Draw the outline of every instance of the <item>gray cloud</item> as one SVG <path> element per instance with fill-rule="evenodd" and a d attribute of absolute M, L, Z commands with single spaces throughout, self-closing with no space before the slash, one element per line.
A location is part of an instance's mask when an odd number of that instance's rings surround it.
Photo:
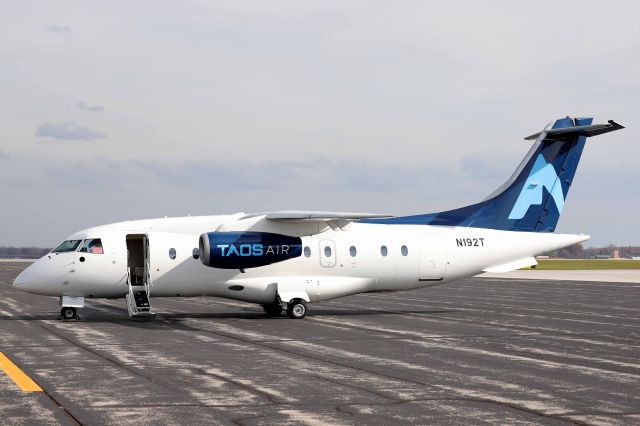
<path fill-rule="evenodd" d="M 55 25 L 50 25 L 44 28 L 45 31 L 63 34 L 71 33 L 72 29 L 70 25 L 60 26 L 61 25 L 57 25 L 53 24 Z"/>
<path fill-rule="evenodd" d="M 0 151 L 0 161 L 9 161 L 11 159 L 10 155 L 5 152 L 1 150 Z"/>
<path fill-rule="evenodd" d="M 104 106 L 98 105 L 91 105 L 84 101 L 80 101 L 76 103 L 76 107 L 83 110 L 93 112 L 101 112 L 105 110 Z"/>
<path fill-rule="evenodd" d="M 640 209 L 640 199 L 624 183 L 640 181 L 640 170 L 634 162 L 640 153 L 640 145 L 634 143 L 640 85 L 639 25 L 640 3 L 627 0 L 605 9 L 595 0 L 582 1 L 579 7 L 551 1 L 490 7 L 469 0 L 453 3 L 409 2 L 401 8 L 385 2 L 261 2 L 206 2 L 187 0 L 178 6 L 171 2 L 130 2 L 126 15 L 143 26 L 123 24 L 121 7 L 104 6 L 98 14 L 91 8 L 62 4 L 31 32 L 23 18 L 39 13 L 30 2 L 17 2 L 0 15 L 2 29 L 15 36 L 0 38 L 1 75 L 0 91 L 5 99 L 19 99 L 20 107 L 4 109 L 1 148 L 11 155 L 10 161 L 0 160 L 0 195 L 9 193 L 3 204 L 14 208 L 0 209 L 0 223 L 16 224 L 1 233 L 3 238 L 20 245 L 55 235 L 86 225 L 147 216 L 270 210 L 289 208 L 387 211 L 403 214 L 445 210 L 481 200 L 507 179 L 529 147 L 521 138 L 540 130 L 548 121 L 567 114 L 594 115 L 598 122 L 613 118 L 630 128 L 589 141 L 558 231 L 592 232 L 594 243 L 638 243 L 636 212 Z M 72 125 L 62 123 L 63 132 L 40 129 L 50 143 L 24 144 L 24 131 L 53 118 L 58 117 L 109 133 L 109 144 L 65 141 L 98 139 L 93 129 L 79 139 Z M 68 209 L 80 199 L 100 201 L 101 217 L 89 217 L 86 209 Z M 69 17 L 90 30 L 75 38 Z M 81 143 L 102 160 L 87 159 L 87 150 L 75 149 Z M 82 108 L 103 105 L 114 114 Z"/>
<path fill-rule="evenodd" d="M 93 216 L 48 215 L 38 226 L 36 235 L 52 244 L 57 240 L 81 227 L 135 218 L 156 217 L 160 215 L 215 214 L 293 209 L 348 211 L 368 211 L 401 215 L 442 211 L 480 201 L 507 178 L 515 164 L 503 170 L 500 177 L 472 179 L 477 174 L 460 165 L 472 163 L 467 159 L 450 165 L 414 165 L 398 166 L 324 157 L 315 157 L 302 160 L 262 161 L 233 161 L 211 160 L 187 161 L 160 161 L 148 159 L 113 160 L 102 157 L 50 161 L 15 155 L 0 168 L 1 195 L 9 200 L 24 200 L 21 204 L 33 214 L 27 218 L 19 215 L 22 210 L 10 209 L 0 213 L 0 218 L 15 217 L 15 221 L 35 220 L 41 212 L 42 199 L 49 200 L 47 205 L 65 208 L 65 204 L 80 199 L 87 203 L 98 202 L 103 207 Z M 623 185 L 614 194 L 607 183 L 613 180 L 623 182 L 633 180 L 633 169 L 621 170 L 614 165 L 597 169 L 591 168 L 578 179 L 561 220 L 559 232 L 588 232 L 594 237 L 589 245 L 600 245 L 609 243 L 634 244 L 637 239 L 623 219 L 626 211 L 638 211 L 639 201 L 632 197 L 620 202 L 625 192 Z M 21 243 L 25 232 L 17 230 L 8 237 L 12 243 Z M 615 221 L 601 221 L 603 217 L 620 219 Z M 618 209 L 610 208 L 615 203 Z"/>
<path fill-rule="evenodd" d="M 70 189 L 131 191 L 179 193 L 208 197 L 234 198 L 242 194 L 247 198 L 238 204 L 225 207 L 232 210 L 256 210 L 292 208 L 330 210 L 363 210 L 392 212 L 399 214 L 425 213 L 453 208 L 479 201 L 491 192 L 509 176 L 508 170 L 503 171 L 503 176 L 493 179 L 475 179 L 457 165 L 432 165 L 428 167 L 409 165 L 403 167 L 381 163 L 372 163 L 318 156 L 303 160 L 261 161 L 158 161 L 146 159 L 125 160 L 85 159 L 68 168 L 56 164 L 38 166 L 45 180 Z M 88 176 L 79 181 L 78 175 Z M 245 200 L 254 200 L 245 205 Z M 384 197 L 384 205 L 379 204 Z"/>
<path fill-rule="evenodd" d="M 77 124 L 73 122 L 60 122 L 54 123 L 48 122 L 40 125 L 37 129 L 35 135 L 39 137 L 46 137 L 63 140 L 75 140 L 90 141 L 100 139 L 106 137 L 106 135 L 95 130 Z"/>
<path fill-rule="evenodd" d="M 344 191 L 375 193 L 382 193 L 393 190 L 412 191 L 424 191 L 424 187 L 437 188 L 436 182 L 443 177 L 449 177 L 455 187 L 460 180 L 456 170 L 440 166 L 431 166 L 428 173 L 424 168 L 412 166 L 405 167 L 383 164 L 370 164 L 345 159 L 337 160 L 326 157 L 316 157 L 308 159 L 257 162 L 229 161 L 225 162 L 208 161 L 163 162 L 148 160 L 131 160 L 124 170 L 135 170 L 148 176 L 152 182 L 169 186 L 201 191 L 205 191 L 214 186 L 217 192 L 256 191 L 298 192 L 302 196 L 310 190 L 319 191 L 329 188 L 340 188 Z"/>

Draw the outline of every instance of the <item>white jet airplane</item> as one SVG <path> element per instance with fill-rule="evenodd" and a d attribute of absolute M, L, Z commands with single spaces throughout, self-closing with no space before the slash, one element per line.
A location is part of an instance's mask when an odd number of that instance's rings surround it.
<path fill-rule="evenodd" d="M 592 124 L 592 118 L 567 118 L 552 122 L 541 132 L 526 138 L 535 142 L 525 158 L 508 181 L 481 202 L 450 211 L 402 217 L 377 214 L 297 211 L 193 217 L 165 218 L 122 222 L 83 230 L 70 236 L 56 248 L 23 271 L 14 281 L 14 287 L 30 293 L 60 297 L 62 319 L 78 319 L 76 308 L 84 307 L 85 298 L 125 298 L 130 317 L 153 316 L 149 297 L 214 296 L 260 304 L 268 315 L 280 315 L 285 309 L 290 318 L 303 318 L 307 312 L 307 304 L 365 292 L 399 291 L 439 285 L 486 272 L 504 272 L 536 264 L 534 256 L 588 240 L 588 235 L 558 234 L 554 232 L 587 138 L 624 128 L 611 120 L 606 124 Z"/>

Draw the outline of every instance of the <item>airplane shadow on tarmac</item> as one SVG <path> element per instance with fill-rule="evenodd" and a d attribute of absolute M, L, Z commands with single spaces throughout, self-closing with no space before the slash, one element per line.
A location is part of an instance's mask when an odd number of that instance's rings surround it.
<path fill-rule="evenodd" d="M 79 313 L 81 322 L 98 323 L 116 323 L 133 326 L 144 323 L 172 321 L 179 321 L 183 319 L 223 319 L 268 320 L 291 320 L 284 314 L 277 317 L 270 317 L 259 311 L 217 312 L 213 313 L 203 312 L 177 312 L 169 313 L 159 312 L 155 317 L 135 319 L 129 318 L 125 310 L 109 306 L 101 305 L 110 309 L 114 313 L 97 312 L 89 307 Z M 391 310 L 361 309 L 313 309 L 306 317 L 341 316 L 405 315 L 410 314 L 433 315 L 454 313 L 456 310 Z M 4 315 L 0 316 L 0 321 L 38 321 L 59 320 L 59 314 L 51 312 L 38 314 Z M 69 324 L 77 321 L 70 319 Z"/>
<path fill-rule="evenodd" d="M 451 310 L 376 310 L 372 309 L 362 310 L 355 309 L 351 310 L 315 309 L 307 314 L 307 317 L 336 316 L 362 316 L 385 315 L 425 314 L 442 314 L 456 312 Z M 186 312 L 182 313 L 162 313 L 157 315 L 157 318 L 165 319 L 196 318 L 212 318 L 225 319 L 229 318 L 246 319 L 271 319 L 275 320 L 282 319 L 289 319 L 284 312 L 281 316 L 273 317 L 268 316 L 261 312 L 231 312 L 205 313 L 201 312 L 193 313 Z"/>

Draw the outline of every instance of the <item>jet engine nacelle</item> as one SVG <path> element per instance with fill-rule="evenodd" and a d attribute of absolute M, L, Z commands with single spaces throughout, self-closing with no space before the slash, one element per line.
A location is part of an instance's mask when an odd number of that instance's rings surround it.
<path fill-rule="evenodd" d="M 201 235 L 199 241 L 200 259 L 204 265 L 217 268 L 230 269 L 243 269 L 263 266 L 302 256 L 302 238 L 272 233 L 243 231 L 245 232 L 210 232 Z"/>

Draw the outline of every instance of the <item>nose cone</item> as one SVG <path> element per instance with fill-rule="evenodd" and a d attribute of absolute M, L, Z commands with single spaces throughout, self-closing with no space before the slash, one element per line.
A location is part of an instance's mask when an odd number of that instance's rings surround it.
<path fill-rule="evenodd" d="M 22 291 L 39 294 L 42 286 L 44 277 L 43 272 L 43 266 L 40 261 L 36 261 L 20 273 L 15 279 L 13 283 L 14 288 Z"/>
<path fill-rule="evenodd" d="M 17 276 L 13 282 L 13 286 L 19 288 L 24 287 L 28 284 L 29 284 L 32 278 L 32 266 L 34 265 L 30 265 Z"/>

